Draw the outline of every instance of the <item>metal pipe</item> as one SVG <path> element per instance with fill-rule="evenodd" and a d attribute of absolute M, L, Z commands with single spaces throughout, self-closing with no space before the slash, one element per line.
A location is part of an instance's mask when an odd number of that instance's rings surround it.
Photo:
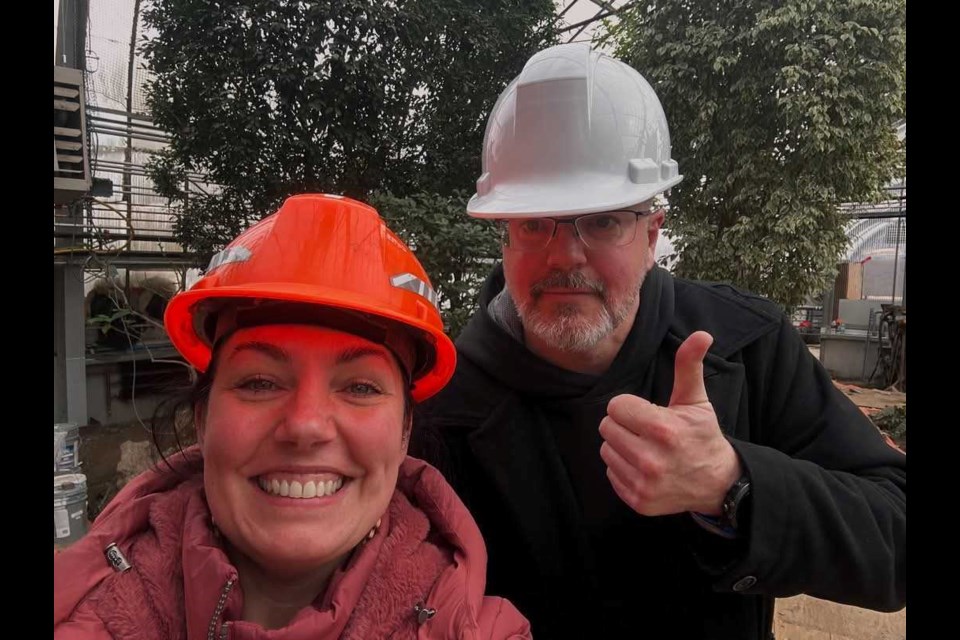
<path fill-rule="evenodd" d="M 113 109 L 95 105 L 91 105 L 87 108 L 91 111 L 110 114 L 117 115 L 132 119 L 136 119 L 146 121 L 152 123 L 152 119 L 145 115 Z"/>
<path fill-rule="evenodd" d="M 158 136 L 153 136 L 141 134 L 134 135 L 127 130 L 108 128 L 101 126 L 93 126 L 90 132 L 98 134 L 109 135 L 126 138 L 132 145 L 132 140 L 145 141 L 163 143 L 168 143 L 171 139 Z"/>
<path fill-rule="evenodd" d="M 142 175 L 148 175 L 139 163 L 129 163 L 119 160 L 102 159 L 98 161 L 98 164 L 120 167 L 131 166 L 131 173 L 137 176 L 136 169 L 140 169 Z M 206 176 L 198 173 L 188 173 L 187 176 L 190 181 L 195 183 L 199 182 L 209 186 L 221 186 L 214 183 L 206 181 Z M 119 169 L 113 173 L 122 173 Z M 105 172 L 112 172 L 108 170 Z"/>
<path fill-rule="evenodd" d="M 897 217 L 897 229 L 894 262 L 893 281 L 891 296 L 891 304 L 895 304 L 895 300 L 897 279 L 899 256 L 901 223 L 903 219 L 902 217 Z"/>
<path fill-rule="evenodd" d="M 165 132 L 150 121 L 134 121 L 135 114 L 129 113 L 122 116 L 130 119 L 126 121 L 118 119 L 115 117 L 108 117 L 92 115 L 88 118 L 89 121 L 97 123 L 116 124 L 134 129 L 161 132 Z"/>
<path fill-rule="evenodd" d="M 98 127 L 111 126 L 119 127 L 125 130 L 152 135 L 159 135 L 170 136 L 169 132 L 163 130 L 155 127 L 149 127 L 131 122 L 129 123 L 120 121 L 113 119 L 105 119 L 93 117 L 87 120 L 94 128 Z"/>
<path fill-rule="evenodd" d="M 109 231 L 92 232 L 90 231 L 60 232 L 54 231 L 54 237 L 67 238 L 94 239 L 107 240 L 105 241 L 128 240 L 127 234 L 113 233 Z M 134 242 L 140 241 L 143 242 L 176 242 L 171 236 L 155 235 L 139 235 L 130 240 Z"/>
<path fill-rule="evenodd" d="M 140 0 L 135 0 L 134 10 L 132 19 L 130 47 L 128 53 L 127 96 L 126 108 L 128 112 L 132 112 L 133 84 L 133 74 L 135 63 L 135 55 L 136 37 L 140 3 Z M 132 158 L 133 149 L 132 145 L 133 137 L 128 135 L 124 155 L 125 161 L 130 162 Z M 123 195 L 122 200 L 126 202 L 128 220 L 131 215 L 132 200 L 128 193 Z M 122 178 L 122 188 L 129 189 L 131 177 L 129 172 L 124 172 Z M 132 125 L 132 121 L 128 119 L 128 128 Z"/>

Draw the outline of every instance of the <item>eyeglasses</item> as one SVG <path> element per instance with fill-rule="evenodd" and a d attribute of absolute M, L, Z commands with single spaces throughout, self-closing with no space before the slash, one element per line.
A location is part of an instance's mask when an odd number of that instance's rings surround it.
<path fill-rule="evenodd" d="M 621 210 L 588 214 L 566 218 L 554 218 L 550 217 L 498 220 L 501 232 L 501 240 L 504 246 L 521 251 L 538 251 L 546 248 L 555 235 L 560 224 L 572 224 L 577 235 L 586 247 L 592 249 L 600 249 L 627 245 L 635 240 L 639 217 L 653 214 L 656 210 L 633 211 L 629 210 Z"/>

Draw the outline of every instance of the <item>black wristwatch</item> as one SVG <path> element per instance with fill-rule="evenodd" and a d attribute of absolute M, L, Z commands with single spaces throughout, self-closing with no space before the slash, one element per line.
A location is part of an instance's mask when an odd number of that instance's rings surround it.
<path fill-rule="evenodd" d="M 717 516 L 709 516 L 694 512 L 690 512 L 693 519 L 704 529 L 725 538 L 734 539 L 741 537 L 738 527 L 738 523 L 742 525 L 746 511 L 745 504 L 750 494 L 750 478 L 744 474 L 728 490 L 721 504 L 721 513 Z"/>
<path fill-rule="evenodd" d="M 743 512 L 741 507 L 745 500 L 749 496 L 751 489 L 751 484 L 748 476 L 743 475 L 730 487 L 723 500 L 721 507 L 721 514 L 719 519 L 719 523 L 721 527 L 737 530 L 738 526 L 738 517 L 742 518 Z"/>

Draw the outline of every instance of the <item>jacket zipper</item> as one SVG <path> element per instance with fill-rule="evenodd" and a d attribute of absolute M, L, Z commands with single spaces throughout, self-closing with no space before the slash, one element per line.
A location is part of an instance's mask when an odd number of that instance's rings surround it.
<path fill-rule="evenodd" d="M 217 640 L 216 633 L 217 622 L 219 619 L 226 604 L 227 598 L 236 581 L 236 577 L 231 577 L 226 583 L 222 590 L 215 610 L 208 627 L 208 633 L 207 640 Z M 227 638 L 228 628 L 226 622 L 221 627 L 220 640 L 224 640 Z"/>

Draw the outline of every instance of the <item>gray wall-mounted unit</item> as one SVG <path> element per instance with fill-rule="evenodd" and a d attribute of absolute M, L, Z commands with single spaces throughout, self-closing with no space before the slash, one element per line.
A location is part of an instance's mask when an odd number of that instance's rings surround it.
<path fill-rule="evenodd" d="M 91 190 L 92 181 L 87 144 L 83 74 L 80 70 L 71 68 L 54 66 L 54 205 L 70 204 Z"/>

